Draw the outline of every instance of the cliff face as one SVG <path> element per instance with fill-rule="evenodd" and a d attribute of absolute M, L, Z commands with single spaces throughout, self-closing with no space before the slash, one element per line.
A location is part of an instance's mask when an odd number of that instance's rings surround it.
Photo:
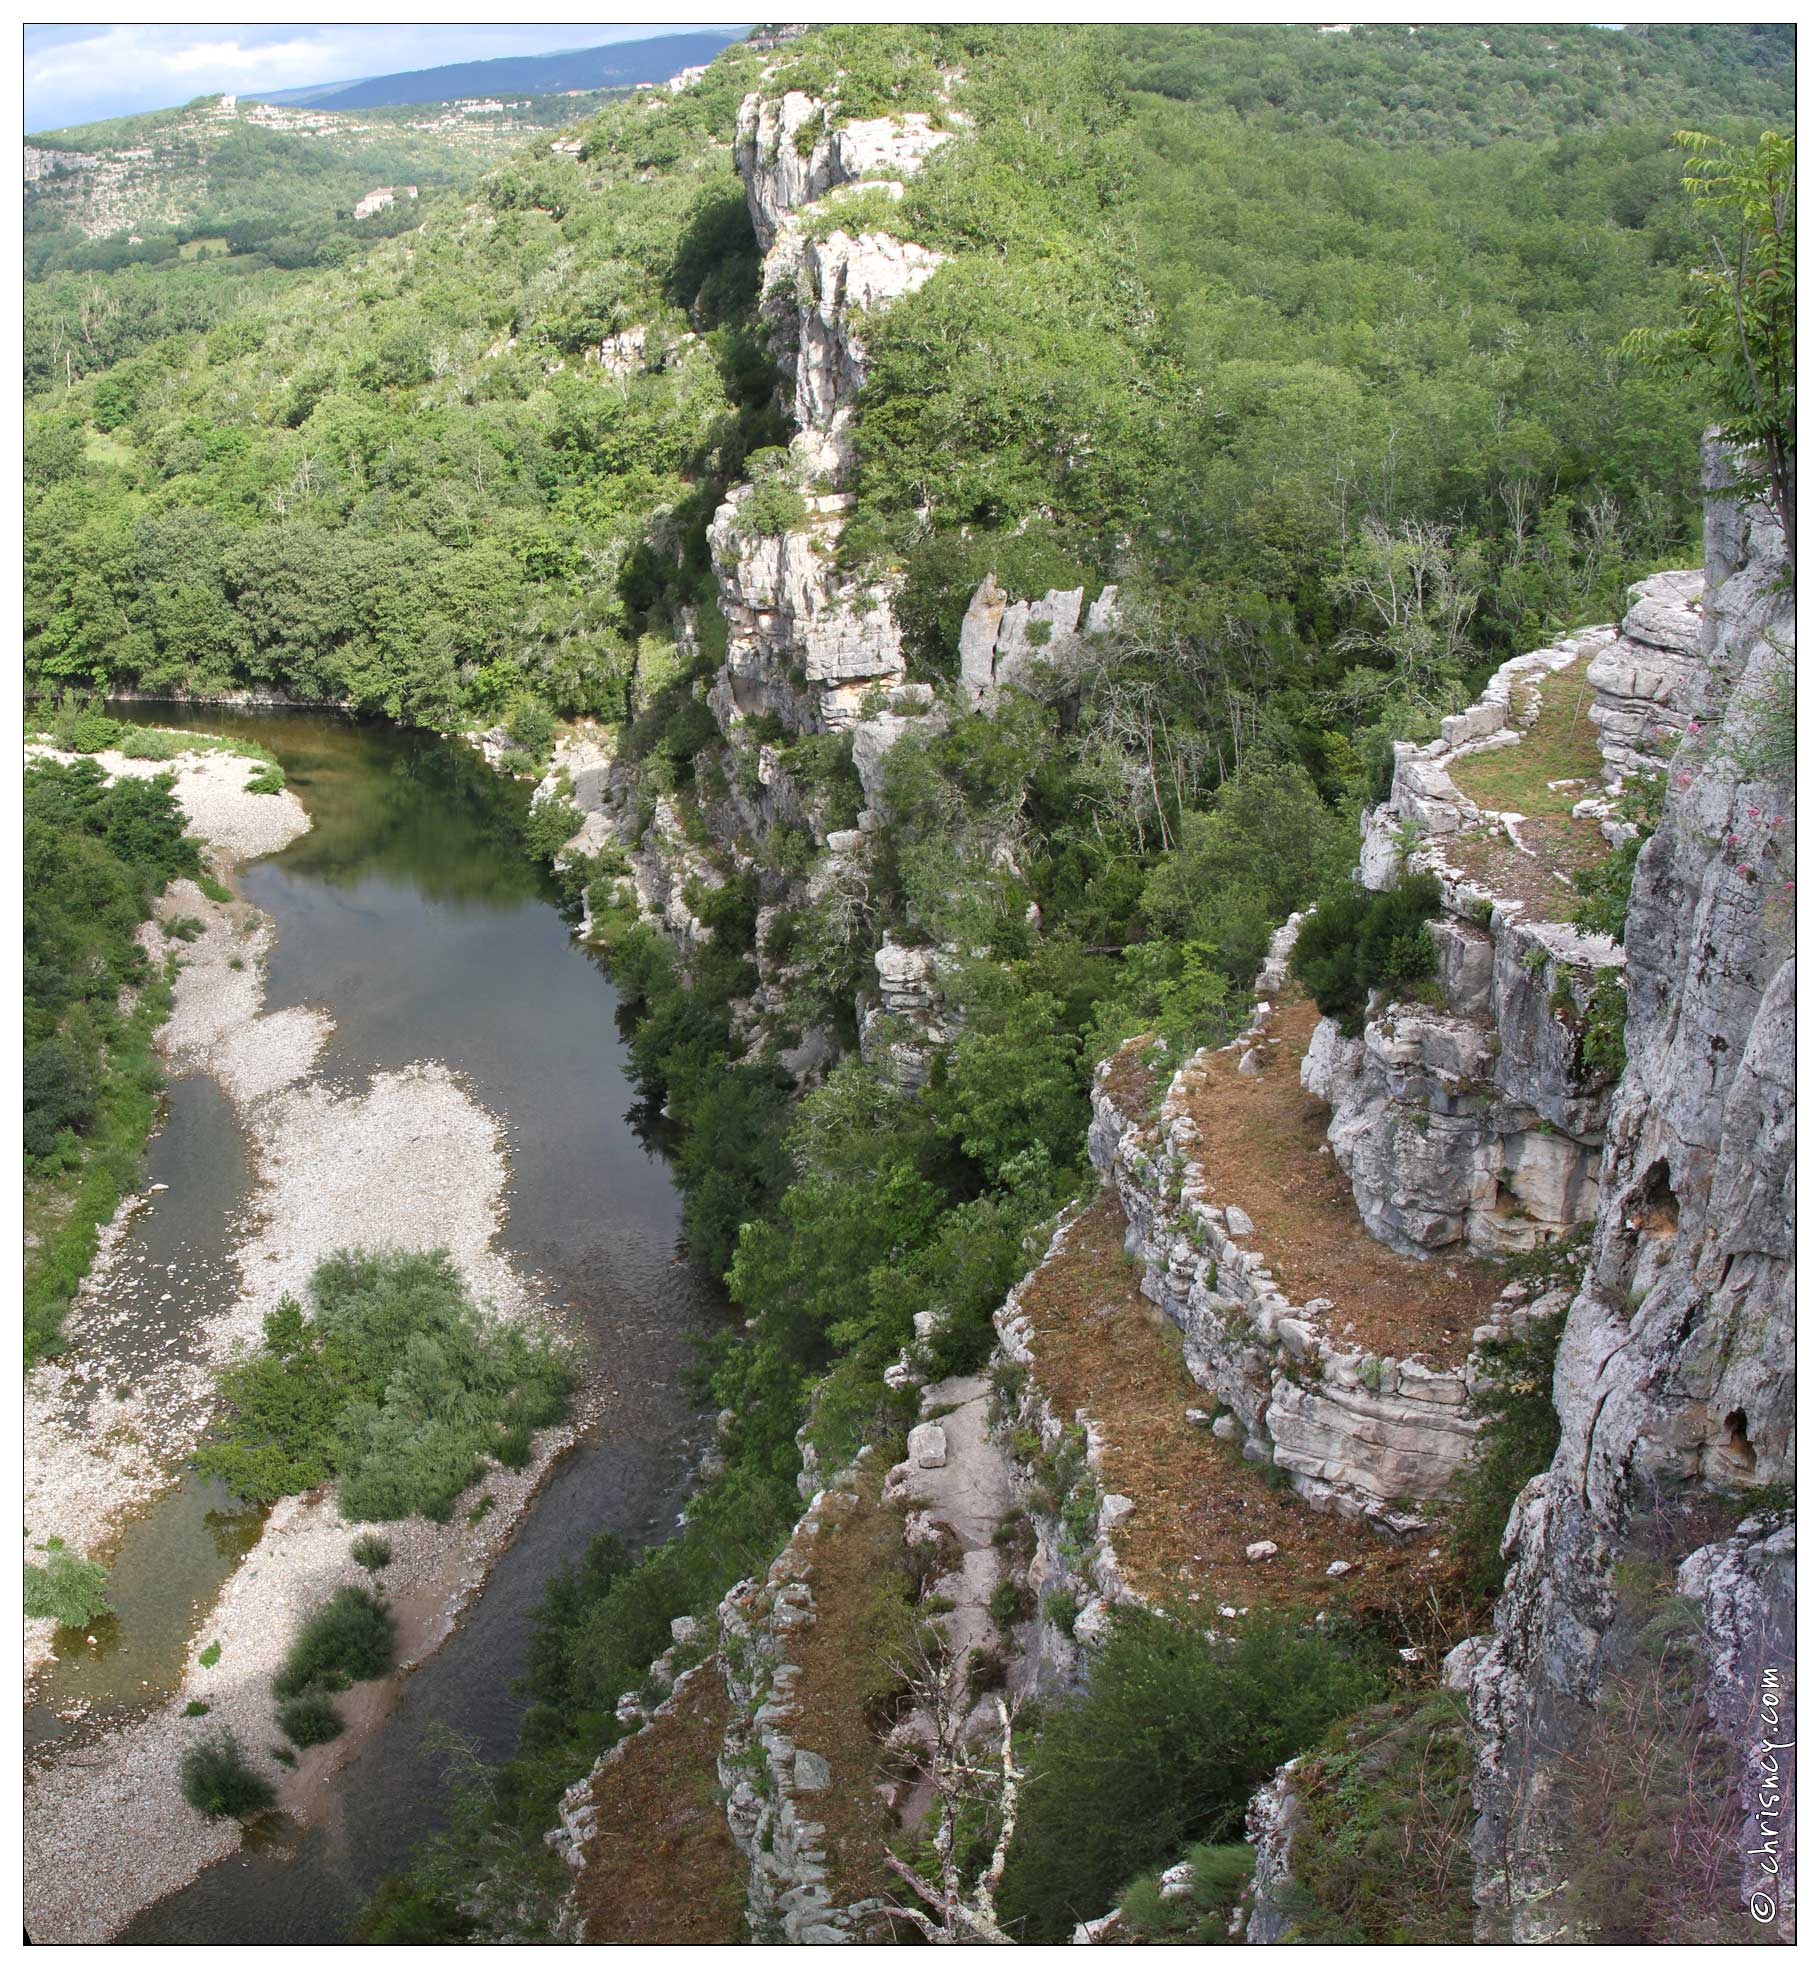
<path fill-rule="evenodd" d="M 762 309 L 787 378 L 796 434 L 778 483 L 799 494 L 808 511 L 803 523 L 773 532 L 755 522 L 752 487 L 737 488 L 717 515 L 709 534 L 730 641 L 712 703 L 724 733 L 745 716 L 770 712 L 798 732 L 841 729 L 855 723 L 867 692 L 902 681 L 901 642 L 885 585 L 848 580 L 832 563 L 849 498 L 843 490 L 850 469 L 852 405 L 865 376 L 864 322 L 922 285 L 942 263 L 942 255 L 878 230 L 824 229 L 834 207 L 862 183 L 867 195 L 901 196 L 904 182 L 950 135 L 919 114 L 831 126 L 828 106 L 797 91 L 775 99 L 754 93 L 741 107 L 734 153 L 764 259 Z"/>
<path fill-rule="evenodd" d="M 1225 1049 L 1202 1049 L 1174 1076 L 1154 1116 L 1146 1096 L 1130 1093 L 1117 1055 L 1097 1075 L 1089 1153 L 1117 1192 L 1128 1226 L 1126 1249 L 1143 1267 L 1141 1291 L 1182 1331 L 1184 1363 L 1223 1408 L 1213 1427 L 1252 1460 L 1282 1470 L 1304 1502 L 1398 1537 L 1425 1527 L 1424 1504 L 1447 1494 L 1472 1450 L 1479 1426 L 1467 1406 L 1479 1372 L 1474 1349 L 1561 1309 L 1558 1292 L 1500 1291 L 1500 1281 L 1379 1254 L 1336 1203 L 1277 1217 L 1263 1229 L 1233 1194 L 1252 1180 L 1264 1127 L 1241 1103 L 1206 1106 L 1209 1091 L 1246 1087 L 1252 1111 L 1271 1099 L 1269 1079 L 1293 1075 L 1293 1040 L 1277 1035 L 1272 999 L 1281 991 L 1300 918 L 1292 918 L 1276 936 L 1251 1028 Z M 1404 1279 L 1411 1305 L 1403 1318 L 1366 1320 L 1366 1305 L 1345 1290 L 1379 1269 Z M 1322 1291 L 1294 1298 L 1278 1277 L 1278 1242 L 1296 1272 L 1319 1262 Z M 1274 1170 L 1271 1180 L 1303 1192 L 1313 1178 L 1306 1143 L 1298 1156 Z M 1438 1319 L 1426 1318 L 1415 1294 L 1458 1281 Z"/>
<path fill-rule="evenodd" d="M 1506 1536 L 1512 1564 L 1492 1646 L 1471 1682 L 1480 1815 L 1475 1842 L 1482 1937 L 1541 1940 L 1572 1929 L 1562 1883 L 1571 1866 L 1562 1774 L 1589 1734 L 1607 1678 L 1635 1638 L 1624 1592 L 1625 1565 L 1677 1566 L 1679 1590 L 1699 1603 L 1713 1660 L 1706 1700 L 1743 1755 L 1762 1669 L 1791 1674 L 1793 1526 L 1758 1518 L 1715 1540 L 1714 1493 L 1786 1485 L 1794 1479 L 1794 824 L 1792 766 L 1766 758 L 1765 707 L 1777 702 L 1793 660 L 1794 620 L 1781 536 L 1762 511 L 1709 501 L 1701 659 L 1687 670 L 1691 715 L 1670 770 L 1664 818 L 1639 858 L 1628 915 L 1628 1063 L 1611 1101 L 1589 1267 L 1568 1319 L 1554 1382 L 1563 1435 L 1553 1466 L 1520 1496 Z M 1741 1764 L 1738 1827 L 1755 1788 Z M 1784 1926 L 1792 1920 L 1792 1879 L 1784 1877 Z"/>
<path fill-rule="evenodd" d="M 868 325 L 938 272 L 945 256 L 884 228 L 878 207 L 902 197 L 907 179 L 956 134 L 918 113 L 837 124 L 827 103 L 797 91 L 774 97 L 757 91 L 741 106 L 734 148 L 763 262 L 761 310 L 795 430 L 788 449 L 756 460 L 755 482 L 733 487 L 708 530 L 727 648 L 705 691 L 720 739 L 697 758 L 698 817 L 668 796 L 640 800 L 634 770 L 621 764 L 591 804 L 577 778 L 574 797 L 586 823 L 600 810 L 631 853 L 618 898 L 667 931 L 685 960 L 710 935 L 687 899 L 736 875 L 750 876 L 759 892 L 758 991 L 735 1015 L 753 1050 L 781 1033 L 784 1063 L 801 1077 L 817 1071 L 837 1050 L 832 1028 L 798 1033 L 787 1020 L 798 975 L 768 933 L 788 913 L 807 910 L 849 920 L 866 906 L 872 838 L 886 819 L 885 762 L 906 735 L 941 732 L 959 707 L 982 710 L 1040 666 L 1067 667 L 1115 620 L 1116 592 L 1053 591 L 1034 601 L 1014 600 L 985 578 L 962 626 L 952 706 L 927 683 L 908 683 L 891 579 L 857 576 L 839 565 L 838 547 L 849 510 L 856 398 L 866 378 Z M 909 1089 L 919 1085 L 964 1016 L 951 994 L 950 949 L 884 938 L 853 1009 L 861 1054 Z M 837 826 L 827 787 L 801 783 L 776 732 L 754 743 L 773 719 L 790 741 L 837 734 L 848 741 L 861 804 L 853 826 Z M 782 829 L 809 836 L 809 865 L 783 866 L 760 851 Z M 601 844 L 590 831 L 563 850 L 588 853 Z"/>
<path fill-rule="evenodd" d="M 1635 831 L 1616 808 L 1627 777 L 1662 770 L 1661 741 L 1692 708 L 1702 575 L 1675 571 L 1637 584 L 1622 629 L 1599 627 L 1506 662 L 1475 707 L 1443 722 L 1442 736 L 1428 745 L 1398 744 L 1390 797 L 1363 816 L 1360 873 L 1367 887 L 1388 889 L 1407 871 L 1437 876 L 1446 914 L 1431 926 L 1439 956 L 1438 1001 L 1385 1004 L 1354 1039 L 1326 1021 L 1309 1049 L 1303 1083 L 1334 1109 L 1329 1139 L 1370 1232 L 1397 1251 L 1416 1252 L 1460 1245 L 1489 1256 L 1508 1255 L 1560 1236 L 1593 1215 L 1614 1074 L 1584 1043 L 1601 981 L 1621 975 L 1627 953 L 1610 939 L 1573 928 L 1572 866 Z M 1587 777 L 1548 779 L 1560 767 Z M 1497 777 L 1475 781 L 1489 762 Z"/>

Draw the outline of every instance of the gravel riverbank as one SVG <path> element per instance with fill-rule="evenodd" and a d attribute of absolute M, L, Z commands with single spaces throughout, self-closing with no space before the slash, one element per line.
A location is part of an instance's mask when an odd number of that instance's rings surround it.
<path fill-rule="evenodd" d="M 68 1352 L 33 1376 L 26 1395 L 27 1525 L 83 1549 L 102 1548 L 134 1507 L 169 1481 L 209 1421 L 213 1367 L 259 1333 L 264 1314 L 287 1293 L 301 1292 L 319 1259 L 343 1245 L 447 1247 L 477 1298 L 502 1318 L 537 1317 L 537 1291 L 492 1248 L 503 1214 L 508 1163 L 499 1124 L 444 1065 L 429 1062 L 374 1076 L 362 1094 L 345 1094 L 310 1077 L 332 1027 L 321 1012 L 263 1012 L 260 964 L 272 926 L 239 899 L 212 905 L 193 884 L 177 884 L 160 913 L 198 916 L 207 927 L 186 947 L 161 1048 L 174 1067 L 212 1072 L 234 1103 L 251 1146 L 255 1180 L 233 1253 L 237 1288 L 220 1313 L 185 1327 L 122 1397 L 121 1358 L 146 1281 L 114 1277 L 125 1211 L 67 1323 Z M 354 1535 L 328 1493 L 282 1502 L 211 1608 L 200 1608 L 182 1685 L 156 1712 L 73 1745 L 30 1779 L 25 1812 L 26 1922 L 36 1941 L 105 1942 L 136 1913 L 239 1845 L 239 1826 L 201 1818 L 178 1795 L 182 1750 L 201 1732 L 226 1723 L 280 1790 L 280 1807 L 305 1821 L 323 1806 L 327 1779 L 386 1713 L 397 1678 L 343 1698 L 348 1732 L 282 1770 L 268 1683 L 300 1618 L 340 1584 L 366 1578 L 348 1555 Z M 383 1579 L 399 1613 L 402 1662 L 422 1661 L 450 1632 L 551 1464 L 586 1418 L 540 1437 L 526 1471 L 490 1473 L 443 1527 L 416 1520 L 385 1528 L 395 1556 Z M 178 760 L 178 793 L 216 872 L 282 845 L 309 825 L 294 797 L 245 795 L 246 760 L 205 753 Z M 49 1656 L 51 1635 L 27 1633 L 27 1667 Z M 109 770 L 164 770 L 104 753 Z M 472 1526 L 465 1510 L 484 1493 L 494 1505 Z M 192 1699 L 211 1705 L 205 1719 L 182 1716 Z M 222 1654 L 208 1669 L 199 1656 L 214 1641 Z"/>

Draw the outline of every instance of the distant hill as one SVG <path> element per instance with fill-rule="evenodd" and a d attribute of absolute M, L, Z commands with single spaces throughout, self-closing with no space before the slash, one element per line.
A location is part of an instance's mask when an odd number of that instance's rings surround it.
<path fill-rule="evenodd" d="M 268 93 L 252 98 L 274 104 L 333 110 L 368 109 L 383 106 L 632 87 L 641 82 L 661 82 L 684 69 L 704 64 L 748 30 L 734 25 L 541 55 L 472 61 L 395 74 Z"/>
<path fill-rule="evenodd" d="M 387 187 L 415 187 L 421 194 L 473 185 L 481 173 L 547 129 L 576 119 L 609 98 L 563 95 L 475 114 L 450 108 L 374 108 L 351 114 L 275 105 L 229 96 L 209 96 L 185 106 L 28 137 L 24 150 L 26 259 L 28 276 L 59 267 L 107 267 L 189 253 L 271 252 L 280 266 L 313 264 L 330 232 L 368 238 L 403 224 L 414 201 L 404 194 L 370 220 L 353 217 L 364 198 Z"/>

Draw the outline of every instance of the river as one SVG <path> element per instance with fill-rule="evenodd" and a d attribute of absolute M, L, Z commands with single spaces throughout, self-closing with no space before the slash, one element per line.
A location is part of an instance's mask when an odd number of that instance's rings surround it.
<path fill-rule="evenodd" d="M 643 1543 L 673 1523 L 706 1428 L 678 1391 L 691 1337 L 725 1315 L 719 1292 L 680 1256 L 680 1202 L 662 1155 L 639 1136 L 610 979 L 568 932 L 552 882 L 524 856 L 517 834 L 528 793 L 449 740 L 317 714 L 115 706 L 133 720 L 255 738 L 275 752 L 314 825 L 284 851 L 239 872 L 241 892 L 275 921 L 266 1007 L 322 1006 L 336 1021 L 319 1077 L 357 1093 L 375 1072 L 426 1059 L 445 1062 L 507 1128 L 512 1158 L 503 1247 L 586 1330 L 607 1396 L 604 1415 L 558 1465 L 453 1637 L 404 1683 L 389 1718 L 339 1775 L 325 1822 L 248 1847 L 141 1914 L 119 1939 L 131 1943 L 311 1944 L 344 1940 L 371 1887 L 436 1821 L 442 1765 L 426 1738 L 438 1724 L 462 1733 L 490 1760 L 510 1753 L 522 1704 L 511 1692 L 530 1637 L 527 1616 L 550 1572 L 603 1530 Z M 154 1177 L 170 1183 L 132 1230 L 206 1275 L 224 1264 L 247 1174 L 230 1104 L 179 1080 L 153 1153 Z M 131 1528 L 115 1569 L 131 1569 L 136 1536 L 184 1561 L 233 1563 L 235 1536 L 209 1498 L 191 1494 Z M 121 1626 L 131 1628 L 131 1594 L 121 1593 Z"/>

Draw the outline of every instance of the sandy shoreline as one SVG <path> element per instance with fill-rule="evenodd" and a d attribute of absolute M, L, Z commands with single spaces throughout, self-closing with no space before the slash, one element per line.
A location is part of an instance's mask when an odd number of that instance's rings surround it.
<path fill-rule="evenodd" d="M 503 1218 L 507 1165 L 500 1125 L 440 1063 L 374 1075 L 363 1094 L 349 1095 L 310 1079 L 332 1025 L 313 1009 L 264 1013 L 262 959 L 273 926 L 238 898 L 214 905 L 188 882 L 173 885 L 158 913 L 200 917 L 206 930 L 186 947 L 159 1049 L 175 1069 L 209 1071 L 233 1102 L 250 1146 L 253 1193 L 234 1233 L 238 1292 L 221 1312 L 188 1325 L 149 1369 L 142 1360 L 124 1400 L 116 1347 L 130 1326 L 137 1280 L 117 1275 L 124 1229 L 142 1196 L 124 1205 L 66 1323 L 69 1349 L 29 1378 L 26 1405 L 26 1521 L 36 1538 L 55 1532 L 79 1549 L 105 1549 L 136 1507 L 171 1483 L 210 1419 L 214 1365 L 258 1336 L 265 1313 L 287 1293 L 300 1293 L 320 1258 L 347 1244 L 448 1248 L 477 1298 L 510 1319 L 537 1315 L 536 1292 L 492 1245 Z M 398 1677 L 341 1700 L 350 1728 L 337 1742 L 300 1755 L 294 1774 L 278 1765 L 269 1681 L 300 1618 L 341 1584 L 367 1579 L 348 1554 L 357 1529 L 341 1522 L 331 1493 L 283 1501 L 197 1625 L 181 1687 L 157 1710 L 55 1754 L 26 1787 L 25 1917 L 37 1941 L 105 1942 L 138 1912 L 240 1845 L 238 1824 L 204 1819 L 182 1801 L 176 1782 L 181 1753 L 197 1734 L 226 1723 L 280 1791 L 280 1806 L 307 1823 L 327 1803 L 329 1779 L 390 1708 Z M 524 1472 L 490 1471 L 444 1527 L 416 1519 L 384 1527 L 395 1557 L 381 1578 L 400 1615 L 401 1669 L 433 1653 L 477 1591 L 549 1467 L 584 1424 L 582 1418 L 540 1436 Z M 310 824 L 294 795 L 246 795 L 247 760 L 203 753 L 176 760 L 179 796 L 217 876 L 294 838 Z M 27 1623 L 27 1672 L 50 1656 L 50 1622 Z M 108 770 L 152 773 L 167 767 L 101 754 Z M 465 1510 L 485 1492 L 495 1507 L 470 1527 Z M 191 1699 L 210 1703 L 206 1719 L 181 1715 Z M 211 1641 L 222 1646 L 214 1668 L 197 1659 Z"/>

